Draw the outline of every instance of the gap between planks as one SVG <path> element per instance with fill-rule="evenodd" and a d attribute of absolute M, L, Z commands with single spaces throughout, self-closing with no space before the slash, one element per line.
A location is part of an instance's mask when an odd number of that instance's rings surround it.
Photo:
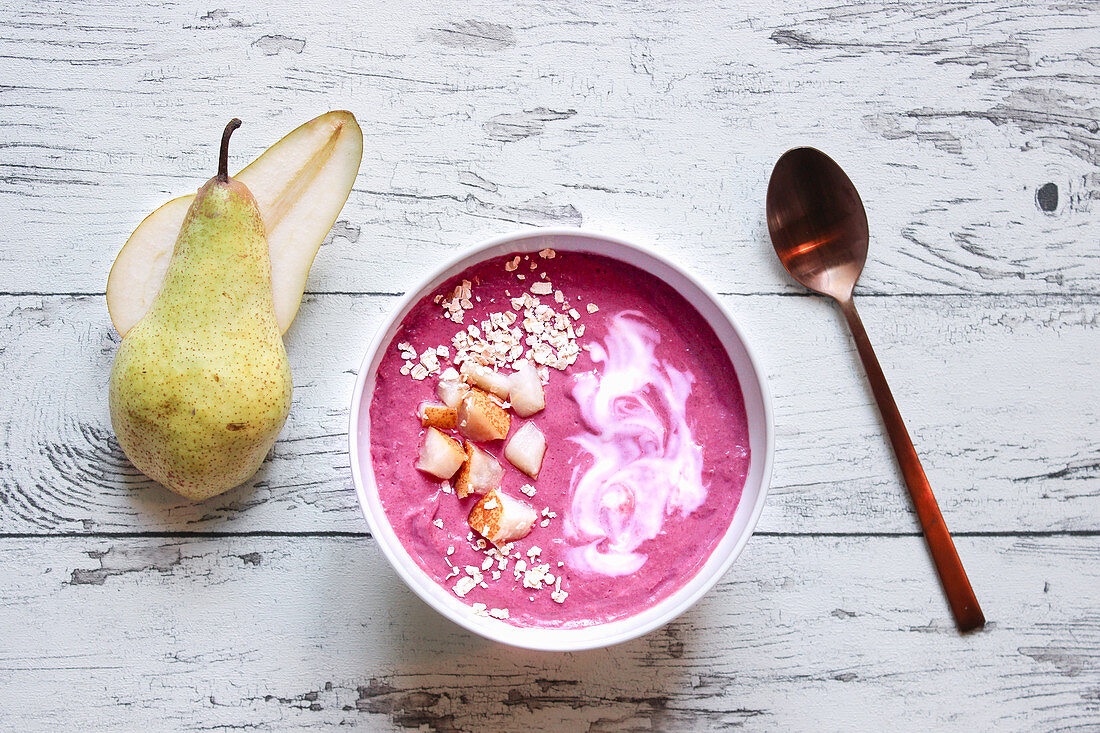
<path fill-rule="evenodd" d="M 1065 292 L 1061 293 L 1039 292 L 1020 292 L 1014 293 L 992 292 L 925 293 L 903 292 L 856 292 L 855 297 L 863 298 L 1016 298 L 1076 299 L 1085 300 L 1100 299 L 1100 291 L 1094 293 L 1086 292 Z M 0 291 L 0 297 L 106 297 L 106 292 L 76 291 L 54 292 L 50 291 Z M 787 297 L 820 298 L 827 297 L 808 291 L 756 291 L 752 292 L 716 292 L 713 294 L 723 297 Z M 302 298 L 329 296 L 360 297 L 402 297 L 408 293 L 402 292 L 374 291 L 322 291 L 305 291 Z"/>
<path fill-rule="evenodd" d="M 141 538 L 166 539 L 202 539 L 258 537 L 263 538 L 351 538 L 374 539 L 370 532 L 338 531 L 281 531 L 255 530 L 251 531 L 171 531 L 24 533 L 0 533 L 0 540 L 15 539 L 118 539 Z M 994 531 L 961 531 L 951 533 L 954 538 L 1020 538 L 1043 537 L 1100 537 L 1100 530 L 998 530 Z M 909 532 L 787 532 L 763 531 L 753 533 L 751 537 L 786 538 L 909 538 L 924 536 L 922 532 L 915 531 Z"/>

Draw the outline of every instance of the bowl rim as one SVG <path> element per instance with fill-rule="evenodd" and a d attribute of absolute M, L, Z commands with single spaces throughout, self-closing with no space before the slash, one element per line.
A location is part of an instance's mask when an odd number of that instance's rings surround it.
<path fill-rule="evenodd" d="M 362 358 L 353 389 L 348 431 L 350 467 L 359 505 L 373 536 L 394 570 L 411 591 L 440 614 L 469 631 L 494 642 L 537 651 L 577 651 L 608 647 L 642 636 L 670 622 L 696 604 L 725 575 L 754 533 L 770 486 L 774 455 L 774 429 L 772 400 L 767 378 L 741 327 L 718 297 L 687 269 L 646 244 L 579 227 L 525 227 L 460 248 L 400 296 L 370 340 Z M 413 305 L 446 279 L 497 254 L 485 256 L 488 251 L 506 244 L 515 244 L 517 252 L 526 250 L 520 246 L 524 239 L 563 236 L 597 240 L 635 251 L 674 271 L 713 305 L 732 330 L 751 368 L 754 385 L 760 397 L 764 420 L 763 453 L 759 489 L 743 529 L 722 561 L 708 569 L 710 558 L 676 591 L 650 608 L 611 622 L 575 628 L 518 627 L 496 619 L 475 616 L 461 599 L 449 599 L 461 604 L 460 610 L 434 592 L 446 590 L 419 567 L 398 540 L 396 549 L 387 535 L 396 534 L 381 510 L 376 517 L 366 485 L 378 497 L 368 444 L 366 460 L 368 471 L 364 472 L 359 449 L 359 420 L 367 381 L 372 375 L 371 364 L 390 338 L 388 333 Z M 627 262 L 666 283 L 697 308 L 682 288 L 646 267 Z M 640 623 L 629 623 L 664 604 L 669 607 Z M 688 594 L 678 597 L 690 583 L 706 573 L 708 577 Z M 734 530 L 736 510 L 729 526 L 719 540 L 719 546 Z M 615 631 L 599 637 L 592 630 L 611 626 Z M 747 374 L 736 372 L 744 396 Z M 592 252 L 615 259 L 621 259 L 613 254 Z M 699 313 L 712 327 L 711 318 Z M 719 336 L 727 351 L 731 347 Z"/>

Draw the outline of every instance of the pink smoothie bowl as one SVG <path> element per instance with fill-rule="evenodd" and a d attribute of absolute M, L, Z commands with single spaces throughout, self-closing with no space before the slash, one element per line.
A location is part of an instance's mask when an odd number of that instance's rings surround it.
<path fill-rule="evenodd" d="M 425 281 L 407 293 L 370 342 L 356 380 L 351 404 L 349 438 L 352 475 L 360 504 L 371 531 L 393 568 L 414 593 L 452 622 L 491 640 L 517 647 L 544 651 L 572 651 L 605 647 L 632 639 L 659 628 L 686 611 L 720 580 L 746 546 L 762 511 L 772 469 L 774 432 L 771 402 L 765 375 L 733 317 L 709 291 L 687 271 L 647 247 L 610 236 L 572 228 L 541 228 L 522 231 L 484 241 L 440 265 Z M 374 390 L 376 372 L 384 352 L 413 306 L 451 277 L 484 260 L 511 253 L 535 253 L 548 248 L 561 252 L 595 253 L 630 264 L 657 277 L 679 292 L 708 322 L 728 354 L 741 386 L 747 418 L 750 464 L 737 508 L 728 529 L 702 567 L 680 588 L 665 599 L 630 616 L 595 625 L 571 628 L 519 627 L 502 620 L 471 613 L 471 608 L 424 572 L 404 548 L 384 512 L 371 462 L 370 403 Z"/>

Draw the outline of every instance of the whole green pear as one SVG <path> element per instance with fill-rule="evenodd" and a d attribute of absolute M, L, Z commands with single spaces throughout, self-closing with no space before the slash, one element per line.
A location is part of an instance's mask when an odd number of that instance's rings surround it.
<path fill-rule="evenodd" d="M 260 213 L 249 188 L 227 175 L 228 139 L 241 121 L 233 119 L 223 134 L 218 174 L 200 189 L 182 225 L 163 284 L 146 315 L 125 335 L 116 355 L 110 377 L 109 404 L 113 426 L 123 451 L 140 471 L 181 495 L 194 500 L 206 499 L 243 483 L 258 470 L 286 420 L 291 405 L 292 385 L 289 364 L 274 310 L 268 245 Z"/>

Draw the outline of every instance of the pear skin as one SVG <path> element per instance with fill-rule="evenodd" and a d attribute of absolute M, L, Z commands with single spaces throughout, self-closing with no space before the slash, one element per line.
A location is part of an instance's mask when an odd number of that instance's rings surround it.
<path fill-rule="evenodd" d="M 226 175 L 227 139 L 240 120 L 233 120 L 224 131 L 219 174 L 200 189 L 183 222 L 162 285 L 146 314 L 124 337 L 115 358 L 110 379 L 109 402 L 113 428 L 126 455 L 140 471 L 182 496 L 198 501 L 224 492 L 248 480 L 259 468 L 276 439 L 289 413 L 292 395 L 291 373 L 273 305 L 269 249 L 260 212 L 248 187 Z"/>

